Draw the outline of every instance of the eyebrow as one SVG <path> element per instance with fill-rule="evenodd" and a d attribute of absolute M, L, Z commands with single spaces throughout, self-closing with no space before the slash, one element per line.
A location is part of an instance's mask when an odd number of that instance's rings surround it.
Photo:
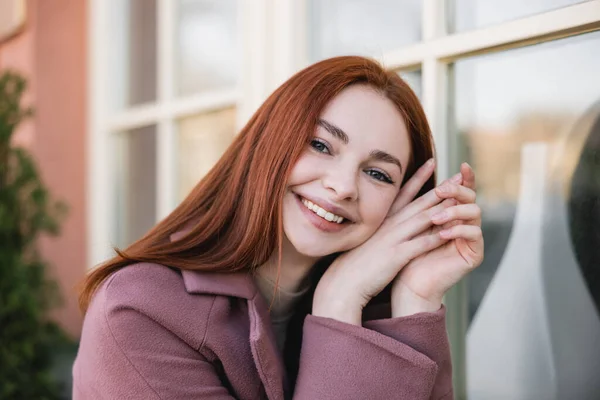
<path fill-rule="evenodd" d="M 349 144 L 349 138 L 347 134 L 340 128 L 334 125 L 323 119 L 319 119 L 318 124 L 328 131 L 332 135 L 340 140 L 345 144 Z M 390 163 L 397 165 L 402 173 L 403 169 L 399 159 L 384 151 L 380 150 L 374 150 L 370 152 L 370 157 L 375 160 Z"/>
<path fill-rule="evenodd" d="M 375 150 L 371 151 L 370 155 L 372 159 L 380 161 L 394 164 L 398 166 L 402 175 L 403 168 L 399 160 L 395 157 L 386 152 L 379 150 Z"/>
<path fill-rule="evenodd" d="M 335 137 L 341 140 L 343 143 L 348 144 L 349 140 L 349 139 L 346 133 L 340 128 L 322 119 L 319 119 L 318 124 L 324 128 L 331 134 Z"/>

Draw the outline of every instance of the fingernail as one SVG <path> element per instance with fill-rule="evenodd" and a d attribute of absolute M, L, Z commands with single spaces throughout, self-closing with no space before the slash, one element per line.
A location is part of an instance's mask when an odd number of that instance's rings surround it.
<path fill-rule="evenodd" d="M 456 183 L 460 183 L 462 179 L 462 174 L 460 173 L 458 173 L 452 177 L 451 180 L 451 181 Z"/>
<path fill-rule="evenodd" d="M 430 158 L 425 164 L 426 167 L 429 167 L 433 165 L 435 160 L 433 159 L 435 158 Z"/>
<path fill-rule="evenodd" d="M 431 220 L 434 221 L 441 221 L 446 219 L 447 215 L 447 213 L 445 212 L 439 212 L 441 213 L 437 213 L 431 216 Z"/>

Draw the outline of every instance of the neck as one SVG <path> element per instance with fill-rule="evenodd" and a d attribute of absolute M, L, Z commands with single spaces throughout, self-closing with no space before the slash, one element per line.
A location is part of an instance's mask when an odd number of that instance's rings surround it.
<path fill-rule="evenodd" d="M 300 254 L 296 250 L 285 237 L 282 249 L 279 281 L 277 282 L 277 272 L 279 262 L 278 251 L 274 251 L 269 260 L 258 268 L 256 272 L 257 277 L 256 281 L 259 291 L 271 306 L 271 311 L 274 315 L 290 308 L 289 300 L 294 297 L 289 294 L 293 294 L 303 290 L 308 285 L 306 281 L 311 270 L 317 259 Z M 277 283 L 278 291 L 289 295 L 285 296 L 278 296 L 273 301 L 275 283 Z"/>

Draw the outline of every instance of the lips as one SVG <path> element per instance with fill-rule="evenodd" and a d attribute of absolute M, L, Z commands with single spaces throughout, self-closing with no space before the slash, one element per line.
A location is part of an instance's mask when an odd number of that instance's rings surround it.
<path fill-rule="evenodd" d="M 312 203 L 326 212 L 333 214 L 335 216 L 342 217 L 345 221 L 342 222 L 355 222 L 359 219 L 355 215 L 343 208 L 335 205 L 322 198 L 310 195 L 294 193 L 296 197 L 300 200 L 304 200 Z"/>
<path fill-rule="evenodd" d="M 302 198 L 301 200 L 304 205 L 310 210 L 322 218 L 330 222 L 334 222 L 339 224 L 343 222 L 344 218 L 342 217 L 327 211 L 323 208 L 318 205 L 313 203 L 309 200 Z"/>
<path fill-rule="evenodd" d="M 313 226 L 323 232 L 332 233 L 338 232 L 346 228 L 351 225 L 351 222 L 342 215 L 331 212 L 331 208 L 328 210 L 322 207 L 323 203 L 319 205 L 299 195 L 295 194 L 294 196 L 301 211 Z M 331 214 L 332 214 L 329 218 L 335 217 L 342 218 L 341 223 L 327 220 L 327 214 L 325 214 L 325 218 L 314 212 L 314 206 L 318 206 L 317 211 L 318 213 L 318 207 Z M 310 201 L 313 205 L 313 209 L 309 209 L 306 204 Z"/>

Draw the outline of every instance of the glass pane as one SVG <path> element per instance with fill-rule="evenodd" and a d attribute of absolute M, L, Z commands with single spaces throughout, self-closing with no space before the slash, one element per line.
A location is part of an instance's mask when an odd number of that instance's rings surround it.
<path fill-rule="evenodd" d="M 114 52 L 117 62 L 113 64 L 113 71 L 111 75 L 115 77 L 115 82 L 120 92 L 120 98 L 116 99 L 114 103 L 119 108 L 127 107 L 156 100 L 157 75 L 156 68 L 157 63 L 156 40 L 156 19 L 157 9 L 156 0 L 129 0 L 120 4 L 121 10 L 115 9 Z"/>
<path fill-rule="evenodd" d="M 469 329 L 467 337 L 467 379 L 470 399 L 507 398 L 537 399 L 594 398 L 586 394 L 599 389 L 586 370 L 596 371 L 600 361 L 600 252 L 600 235 L 600 82 L 597 78 L 600 67 L 600 33 L 593 33 L 545 44 L 458 61 L 454 66 L 454 130 L 459 161 L 467 160 L 474 168 L 477 176 L 478 202 L 483 212 L 482 224 L 486 247 L 484 263 L 469 275 Z M 570 368 L 575 364 L 582 368 Z"/>
<path fill-rule="evenodd" d="M 236 119 L 234 107 L 184 118 L 179 121 L 178 148 L 178 197 L 179 201 L 183 200 L 191 190 L 219 159 L 233 139 L 235 132 Z"/>
<path fill-rule="evenodd" d="M 511 0 L 496 1 L 482 0 L 454 0 L 455 6 L 455 28 L 450 30 L 456 32 L 478 28 L 504 22 L 523 17 L 525 17 L 570 5 L 583 2 L 582 0 L 537 0 L 533 1 Z"/>
<path fill-rule="evenodd" d="M 421 26 L 422 2 L 417 0 L 396 1 L 392 0 L 309 0 L 309 53 L 312 61 L 316 61 L 334 56 L 355 54 L 379 57 L 385 52 L 399 47 L 417 42 L 421 39 Z"/>
<path fill-rule="evenodd" d="M 417 70 L 415 71 L 409 71 L 405 72 L 403 71 L 399 72 L 400 77 L 406 82 L 421 100 L 422 93 L 421 70 Z"/>
<path fill-rule="evenodd" d="M 113 181 L 116 185 L 116 224 L 115 241 L 119 247 L 125 247 L 143 236 L 156 223 L 156 126 L 149 126 L 114 135 L 116 162 Z"/>
<path fill-rule="evenodd" d="M 184 95 L 235 86 L 237 81 L 238 60 L 237 13 L 236 0 L 179 0 L 178 5 L 175 79 L 177 94 Z"/>

